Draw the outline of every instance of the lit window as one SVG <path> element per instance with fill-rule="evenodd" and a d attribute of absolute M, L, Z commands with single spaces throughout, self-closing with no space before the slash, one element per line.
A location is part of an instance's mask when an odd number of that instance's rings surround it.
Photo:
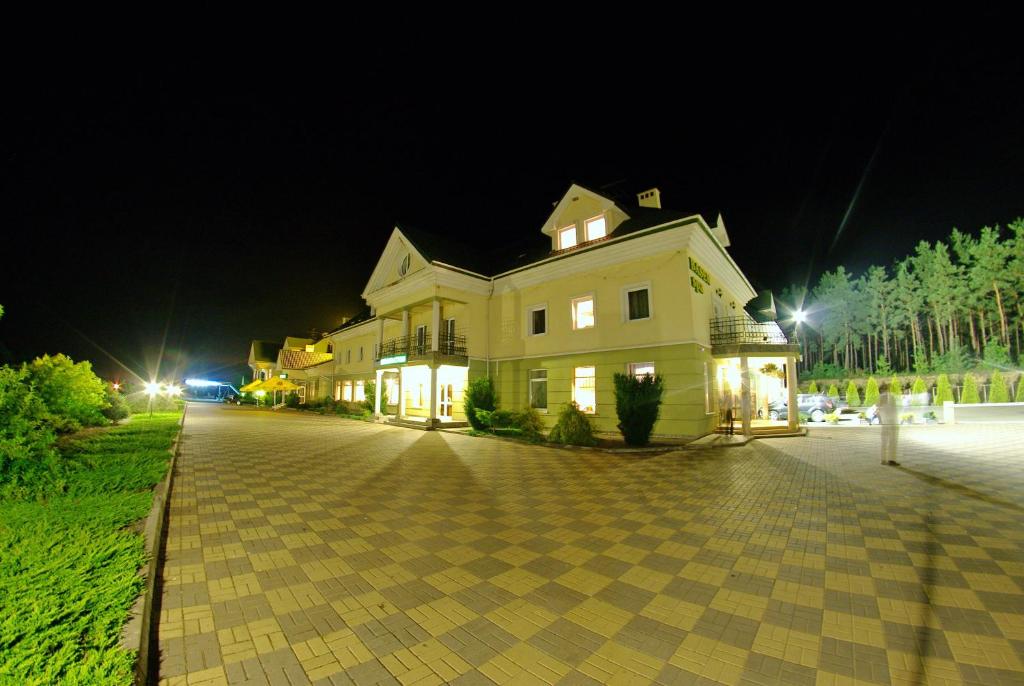
<path fill-rule="evenodd" d="M 305 352 L 314 352 L 315 348 L 314 345 L 305 345 Z"/>
<path fill-rule="evenodd" d="M 594 366 L 587 367 L 576 367 L 574 371 L 573 399 L 578 405 L 580 410 L 586 413 L 593 414 L 596 412 L 596 371 Z"/>
<path fill-rule="evenodd" d="M 645 286 L 626 290 L 626 297 L 627 319 L 630 321 L 648 319 L 650 318 L 650 311 L 649 288 Z"/>
<path fill-rule="evenodd" d="M 583 329 L 595 326 L 595 322 L 594 301 L 592 296 L 587 296 L 572 300 L 572 316 L 574 329 Z"/>
<path fill-rule="evenodd" d="M 528 313 L 528 331 L 529 335 L 540 335 L 546 333 L 546 320 L 547 308 L 545 306 L 531 308 Z"/>
<path fill-rule="evenodd" d="M 529 397 L 530 407 L 541 410 L 547 410 L 547 370 L 543 369 L 529 370 Z"/>
<path fill-rule="evenodd" d="M 397 378 L 392 375 L 385 378 L 385 392 L 388 405 L 396 405 L 398 402 L 398 387 Z"/>
<path fill-rule="evenodd" d="M 604 237 L 606 234 L 606 220 L 603 215 L 587 221 L 585 226 L 586 230 L 586 240 L 589 241 Z"/>
<path fill-rule="evenodd" d="M 334 396 L 334 400 L 337 401 L 341 399 L 341 391 L 342 385 L 340 381 L 335 383 Z"/>
<path fill-rule="evenodd" d="M 577 244 L 576 227 L 572 226 L 559 230 L 558 235 L 558 241 L 559 249 L 565 249 L 573 247 Z"/>
<path fill-rule="evenodd" d="M 360 380 L 355 382 L 355 392 L 354 401 L 361 402 L 365 401 L 365 382 Z"/>
<path fill-rule="evenodd" d="M 342 396 L 342 400 L 350 402 L 352 401 L 352 392 L 353 390 L 351 381 L 345 381 L 343 385 Z"/>
<path fill-rule="evenodd" d="M 711 381 L 710 362 L 705 361 L 704 366 L 704 379 L 705 401 L 705 410 L 706 414 L 712 414 L 711 403 L 712 396 Z"/>
<path fill-rule="evenodd" d="M 655 368 L 653 362 L 642 362 L 638 363 L 628 363 L 628 373 L 638 379 L 643 379 L 643 377 L 648 375 L 655 376 Z"/>

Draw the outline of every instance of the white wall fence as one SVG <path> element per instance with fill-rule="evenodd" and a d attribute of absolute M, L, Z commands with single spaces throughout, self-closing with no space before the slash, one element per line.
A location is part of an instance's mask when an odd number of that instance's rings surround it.
<path fill-rule="evenodd" d="M 1024 403 L 999 403 L 963 404 L 946 401 L 943 406 L 941 416 L 945 424 L 998 422 L 1003 423 L 1024 423 Z"/>

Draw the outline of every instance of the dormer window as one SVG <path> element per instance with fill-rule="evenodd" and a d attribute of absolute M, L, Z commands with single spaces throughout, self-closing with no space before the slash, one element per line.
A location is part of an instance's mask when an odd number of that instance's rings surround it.
<path fill-rule="evenodd" d="M 585 224 L 585 233 L 587 241 L 591 241 L 599 238 L 603 238 L 607 234 L 606 219 L 604 215 L 587 220 Z"/>
<path fill-rule="evenodd" d="M 305 346 L 305 352 L 309 352 L 310 353 L 314 352 L 315 348 L 314 345 L 308 344 L 306 345 Z"/>
<path fill-rule="evenodd" d="M 558 246 L 561 251 L 575 246 L 577 243 L 576 226 L 571 226 L 569 227 L 563 228 L 558 231 Z"/>

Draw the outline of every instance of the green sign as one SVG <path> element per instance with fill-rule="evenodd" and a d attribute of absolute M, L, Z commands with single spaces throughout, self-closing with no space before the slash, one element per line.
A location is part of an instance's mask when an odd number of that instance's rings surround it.
<path fill-rule="evenodd" d="M 696 261 L 691 256 L 689 259 L 689 267 L 699 278 L 707 284 L 710 285 L 710 278 L 708 272 Z"/>
<path fill-rule="evenodd" d="M 283 379 L 287 379 L 288 378 L 288 374 L 286 373 L 282 373 L 278 376 Z"/>
<path fill-rule="evenodd" d="M 380 363 L 381 365 L 385 365 L 405 363 L 407 360 L 407 356 L 404 354 L 381 358 Z"/>

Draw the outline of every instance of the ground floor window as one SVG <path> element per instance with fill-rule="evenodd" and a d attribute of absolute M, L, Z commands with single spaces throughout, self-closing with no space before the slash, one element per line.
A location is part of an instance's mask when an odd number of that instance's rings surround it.
<path fill-rule="evenodd" d="M 655 376 L 655 368 L 653 362 L 640 362 L 636 363 L 628 363 L 628 373 L 638 379 L 643 379 L 643 377 L 648 375 Z"/>
<path fill-rule="evenodd" d="M 337 401 L 341 400 L 342 386 L 341 381 L 336 381 L 334 389 L 334 400 Z"/>
<path fill-rule="evenodd" d="M 352 397 L 353 387 L 351 381 L 346 381 L 343 383 L 342 396 L 342 400 L 349 402 L 352 402 Z"/>
<path fill-rule="evenodd" d="M 573 399 L 577 404 L 581 411 L 592 414 L 596 412 L 596 368 L 592 366 L 585 367 L 576 367 L 574 370 L 573 393 Z"/>
<path fill-rule="evenodd" d="M 704 366 L 704 384 L 705 410 L 706 414 L 712 414 L 712 395 L 710 361 L 705 361 Z"/>
<path fill-rule="evenodd" d="M 530 407 L 540 410 L 547 410 L 547 369 L 529 370 L 529 399 Z"/>
<path fill-rule="evenodd" d="M 361 380 L 355 382 L 355 388 L 354 401 L 361 402 L 365 401 L 365 382 Z"/>

